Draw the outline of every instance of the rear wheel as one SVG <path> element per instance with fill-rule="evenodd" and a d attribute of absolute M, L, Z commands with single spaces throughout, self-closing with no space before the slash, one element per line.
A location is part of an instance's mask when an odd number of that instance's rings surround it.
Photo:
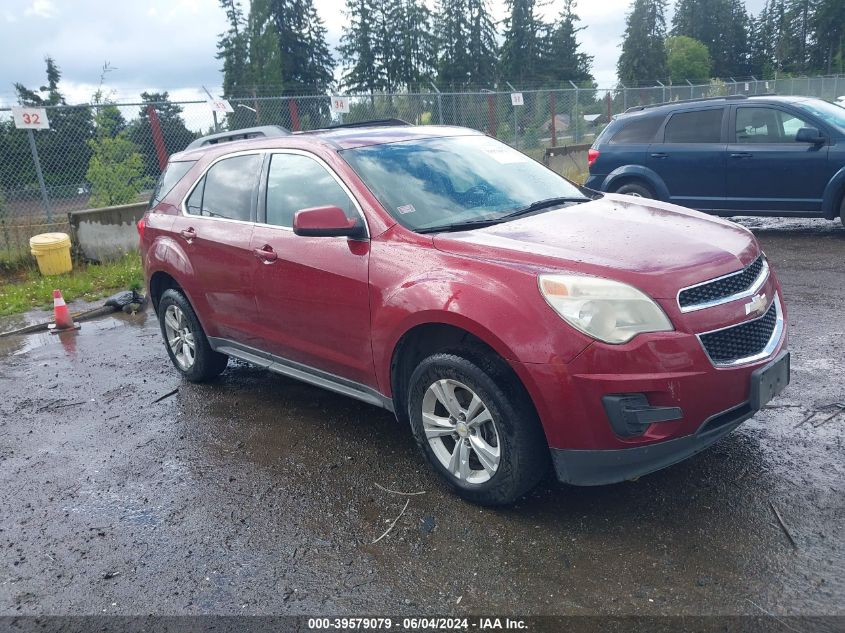
<path fill-rule="evenodd" d="M 629 182 L 623 184 L 616 189 L 615 193 L 632 196 L 633 197 L 639 197 L 652 199 L 655 197 L 652 191 L 648 187 L 641 183 L 637 182 Z"/>
<path fill-rule="evenodd" d="M 204 382 L 217 376 L 227 367 L 228 357 L 211 349 L 206 336 L 191 305 L 182 293 L 174 289 L 169 289 L 163 293 L 158 306 L 159 321 L 166 348 L 173 364 L 180 373 L 191 382 Z"/>
<path fill-rule="evenodd" d="M 434 469 L 457 494 L 470 501 L 485 505 L 500 505 L 514 502 L 537 484 L 548 469 L 549 455 L 548 446 L 531 402 L 504 363 L 496 359 L 481 357 L 472 360 L 453 354 L 437 354 L 424 359 L 411 376 L 408 401 L 411 423 L 416 441 Z"/>

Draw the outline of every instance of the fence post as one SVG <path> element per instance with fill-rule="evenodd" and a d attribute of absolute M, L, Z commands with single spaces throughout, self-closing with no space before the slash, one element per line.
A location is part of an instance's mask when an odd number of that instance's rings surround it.
<path fill-rule="evenodd" d="M 570 80 L 569 81 L 570 85 L 572 85 L 575 91 L 575 98 L 572 112 L 571 125 L 573 125 L 573 142 L 578 144 L 579 136 L 579 118 L 578 114 L 579 90 L 578 86 Z"/>
<path fill-rule="evenodd" d="M 688 79 L 686 80 L 690 87 L 690 99 L 694 99 L 694 86 Z"/>
<path fill-rule="evenodd" d="M 622 87 L 623 103 L 623 107 L 622 111 L 624 112 L 627 110 L 628 106 L 628 102 L 627 87 L 621 81 L 619 85 Z"/>
<path fill-rule="evenodd" d="M 154 106 L 150 104 L 146 107 L 153 139 L 155 147 L 160 169 L 163 172 L 166 168 L 169 156 L 166 148 L 160 123 Z"/>
<path fill-rule="evenodd" d="M 554 91 L 552 90 L 549 97 L 549 107 L 551 118 L 551 129 L 550 127 L 551 135 L 551 146 L 556 148 L 557 144 L 556 123 L 556 96 Z"/>
<path fill-rule="evenodd" d="M 444 125 L 443 119 L 442 100 L 442 96 L 440 91 L 434 83 L 430 80 L 430 84 L 437 94 L 438 112 L 439 116 L 438 125 Z"/>
<path fill-rule="evenodd" d="M 43 202 L 47 215 L 48 223 L 52 223 L 52 211 L 43 175 L 35 141 L 34 134 L 32 129 L 27 129 L 28 139 L 35 167 Z"/>
<path fill-rule="evenodd" d="M 298 108 L 296 100 L 293 98 L 288 99 L 288 105 L 291 121 L 292 131 L 297 132 L 301 130 L 301 126 L 300 121 L 298 115 Z"/>
<path fill-rule="evenodd" d="M 492 137 L 496 138 L 496 122 L 494 101 L 494 97 L 493 93 L 487 93 L 488 117 L 488 132 Z"/>
<path fill-rule="evenodd" d="M 518 146 L 518 113 L 517 106 L 513 105 L 512 104 L 512 108 L 514 117 L 514 147 Z M 509 82 L 505 82 L 512 92 L 517 92 L 515 88 Z"/>

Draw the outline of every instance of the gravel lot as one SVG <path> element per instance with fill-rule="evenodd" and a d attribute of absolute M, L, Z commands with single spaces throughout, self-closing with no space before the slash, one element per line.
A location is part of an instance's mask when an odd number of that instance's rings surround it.
<path fill-rule="evenodd" d="M 548 481 L 514 508 L 495 510 L 476 508 L 447 493 L 425 466 L 408 433 L 385 411 L 234 362 L 215 384 L 182 384 L 168 361 L 154 315 L 116 316 L 85 324 L 77 334 L 0 338 L 0 614 L 420 614 L 712 614 L 845 615 L 845 450 L 845 412 L 824 407 L 845 400 L 845 230 L 834 222 L 746 219 L 741 222 L 754 228 L 783 283 L 790 319 L 793 383 L 773 404 L 704 454 L 637 481 L 599 488 L 567 488 Z M 407 509 L 387 536 L 373 545 L 407 503 Z M 405 497 L 379 488 L 426 493 Z"/>

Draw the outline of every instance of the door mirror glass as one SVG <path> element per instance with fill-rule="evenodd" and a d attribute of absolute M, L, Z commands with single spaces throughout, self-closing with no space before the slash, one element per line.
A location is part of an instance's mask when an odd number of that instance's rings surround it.
<path fill-rule="evenodd" d="M 296 235 L 303 236 L 328 237 L 346 236 L 352 238 L 362 238 L 367 235 L 360 220 L 348 218 L 343 210 L 335 206 L 324 206 L 302 209 L 295 213 L 293 223 L 293 230 Z"/>
<path fill-rule="evenodd" d="M 795 138 L 796 142 L 802 143 L 821 144 L 826 140 L 817 128 L 811 127 L 802 127 L 797 132 Z"/>

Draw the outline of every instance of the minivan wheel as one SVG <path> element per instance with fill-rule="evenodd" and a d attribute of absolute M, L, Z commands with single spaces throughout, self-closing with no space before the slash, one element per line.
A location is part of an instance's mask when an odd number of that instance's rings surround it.
<path fill-rule="evenodd" d="M 636 197 L 640 197 L 644 198 L 653 199 L 655 195 L 646 186 L 636 182 L 630 182 L 622 185 L 616 189 L 615 193 Z"/>
<path fill-rule="evenodd" d="M 501 361 L 481 356 L 472 360 L 453 354 L 437 354 L 424 359 L 411 375 L 408 402 L 410 419 L 415 439 L 431 465 L 456 493 L 467 500 L 484 505 L 500 505 L 514 502 L 537 484 L 549 468 L 549 451 L 540 423 L 526 394 Z"/>
<path fill-rule="evenodd" d="M 185 296 L 177 290 L 169 289 L 163 293 L 158 305 L 159 322 L 167 351 L 174 366 L 187 379 L 192 382 L 204 382 L 217 376 L 227 367 L 228 357 L 212 350 L 193 309 Z"/>

